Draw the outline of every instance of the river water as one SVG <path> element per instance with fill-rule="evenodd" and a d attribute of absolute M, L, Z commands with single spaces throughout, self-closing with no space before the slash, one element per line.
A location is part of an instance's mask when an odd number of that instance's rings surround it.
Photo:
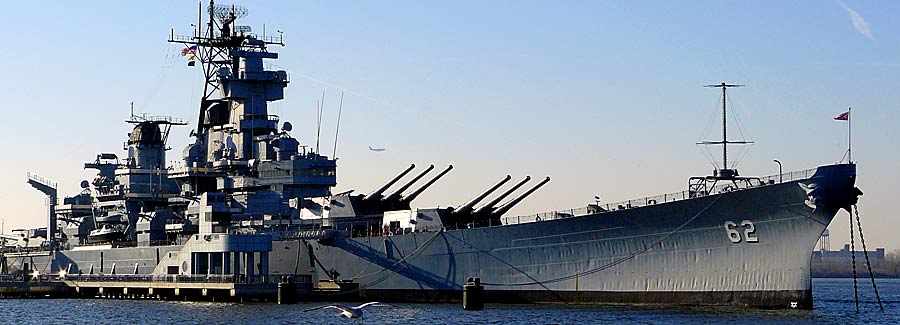
<path fill-rule="evenodd" d="M 866 278 L 859 281 L 860 295 L 860 314 L 855 313 L 852 279 L 814 279 L 814 310 L 758 310 L 738 308 L 698 307 L 663 308 L 659 307 L 511 305 L 489 304 L 484 311 L 463 311 L 460 304 L 397 304 L 393 307 L 371 307 L 365 309 L 365 320 L 336 318 L 337 311 L 330 309 L 302 312 L 319 304 L 278 305 L 273 303 L 232 303 L 75 299 L 0 299 L 0 323 L 5 324 L 208 324 L 232 323 L 251 324 L 520 324 L 684 323 L 832 323 L 836 324 L 863 323 L 900 324 L 900 279 L 879 279 L 877 283 L 886 312 L 879 311 L 870 280 Z"/>

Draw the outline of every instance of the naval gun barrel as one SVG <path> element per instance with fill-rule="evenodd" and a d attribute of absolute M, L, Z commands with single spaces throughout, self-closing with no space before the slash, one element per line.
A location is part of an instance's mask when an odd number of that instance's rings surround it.
<path fill-rule="evenodd" d="M 363 200 L 370 200 L 374 198 L 376 199 L 382 196 L 382 195 L 387 189 L 398 181 L 412 170 L 415 168 L 415 164 L 411 164 L 407 169 L 402 172 L 397 176 L 377 190 L 367 195 Z"/>
<path fill-rule="evenodd" d="M 413 192 L 406 196 L 400 199 L 403 202 L 408 203 L 412 201 L 429 187 L 453 169 L 453 165 L 449 165 L 447 168 L 440 173 L 425 184 Z"/>
<path fill-rule="evenodd" d="M 506 177 L 496 184 L 480 195 L 476 197 L 464 205 L 455 210 L 454 209 L 454 213 L 469 213 L 476 204 L 481 201 L 511 179 L 511 175 L 507 175 Z"/>
<path fill-rule="evenodd" d="M 489 212 L 493 210 L 495 205 L 518 189 L 526 183 L 531 180 L 531 176 L 525 176 L 527 177 L 491 201 L 472 213 L 478 215 L 485 212 Z"/>
<path fill-rule="evenodd" d="M 518 197 L 509 202 L 501 207 L 497 209 L 492 213 L 492 217 L 499 217 L 503 215 L 520 202 L 525 198 L 550 181 L 550 177 L 548 176 L 542 181 Z"/>
<path fill-rule="evenodd" d="M 403 192 L 407 190 L 411 186 L 418 181 L 436 167 L 432 164 L 423 172 L 418 175 L 395 191 L 393 193 L 382 199 L 384 201 L 390 201 L 395 200 L 399 201 Z"/>

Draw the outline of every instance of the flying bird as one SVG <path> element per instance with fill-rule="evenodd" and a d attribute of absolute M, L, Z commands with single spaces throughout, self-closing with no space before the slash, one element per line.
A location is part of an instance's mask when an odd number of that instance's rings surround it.
<path fill-rule="evenodd" d="M 342 305 L 325 305 L 317 307 L 304 310 L 303 312 L 325 309 L 331 308 L 340 310 L 342 312 L 338 316 L 350 318 L 357 318 L 364 319 L 364 314 L 363 309 L 370 306 L 392 306 L 390 305 L 378 302 L 368 302 L 355 307 L 350 307 Z"/>
<path fill-rule="evenodd" d="M 379 148 L 370 146 L 367 148 L 371 151 L 376 152 L 382 152 L 387 150 L 384 148 Z"/>

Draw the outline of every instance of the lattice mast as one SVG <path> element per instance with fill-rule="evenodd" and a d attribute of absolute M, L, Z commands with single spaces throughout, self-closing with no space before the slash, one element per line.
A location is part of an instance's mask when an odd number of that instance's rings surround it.
<path fill-rule="evenodd" d="M 187 47 L 196 46 L 196 56 L 200 64 L 204 78 L 203 96 L 200 103 L 200 114 L 197 127 L 198 135 L 205 133 L 208 126 L 204 127 L 204 116 L 211 105 L 221 100 L 215 96 L 222 89 L 218 74 L 221 68 L 238 64 L 236 58 L 232 57 L 231 52 L 237 50 L 268 52 L 266 46 L 271 45 L 277 45 L 284 46 L 282 33 L 275 37 L 257 37 L 251 34 L 249 26 L 239 26 L 235 24 L 237 19 L 247 16 L 248 10 L 244 7 L 233 5 L 217 5 L 211 0 L 207 9 L 208 16 L 205 30 L 203 30 L 203 11 L 202 4 L 198 4 L 198 20 L 191 37 L 175 35 L 173 28 L 170 34 L 169 42 L 183 44 Z M 245 42 L 249 39 L 254 39 L 262 42 Z"/>

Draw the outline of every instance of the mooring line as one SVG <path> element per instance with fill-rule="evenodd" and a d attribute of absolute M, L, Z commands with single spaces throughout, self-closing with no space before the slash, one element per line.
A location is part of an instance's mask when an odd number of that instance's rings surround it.
<path fill-rule="evenodd" d="M 857 274 L 855 258 L 855 250 L 854 227 L 853 217 L 851 213 L 849 217 L 850 227 L 850 235 L 851 255 L 852 273 L 854 292 L 854 299 L 856 307 L 856 313 L 859 313 L 859 303 L 857 281 Z"/>
<path fill-rule="evenodd" d="M 876 297 L 877 301 L 882 312 L 884 312 L 883 305 L 876 284 L 874 276 L 872 272 L 871 266 L 863 234 L 863 230 L 862 228 L 858 210 L 858 206 L 854 203 L 853 208 L 856 216 L 857 226 L 859 233 L 867 268 L 869 273 L 872 284 Z M 852 215 L 851 217 L 851 223 L 852 221 Z"/>

